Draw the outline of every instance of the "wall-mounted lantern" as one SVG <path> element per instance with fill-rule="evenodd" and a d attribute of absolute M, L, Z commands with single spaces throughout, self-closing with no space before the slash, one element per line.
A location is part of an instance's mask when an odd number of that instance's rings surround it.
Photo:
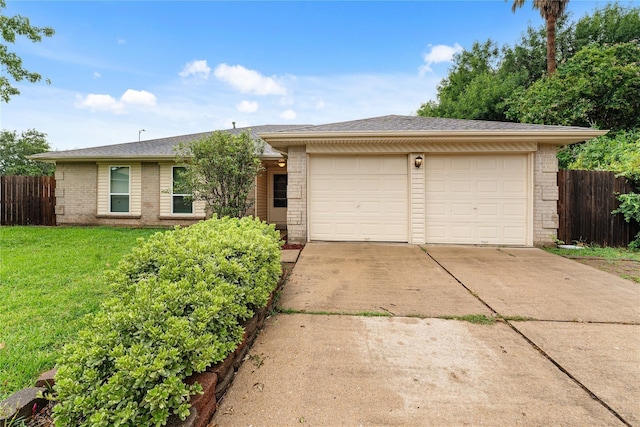
<path fill-rule="evenodd" d="M 420 155 L 416 157 L 414 161 L 414 164 L 416 168 L 420 168 L 423 162 L 423 159 Z"/>
<path fill-rule="evenodd" d="M 277 165 L 281 168 L 285 167 L 286 166 L 286 162 L 284 158 L 282 158 L 277 161 Z"/>

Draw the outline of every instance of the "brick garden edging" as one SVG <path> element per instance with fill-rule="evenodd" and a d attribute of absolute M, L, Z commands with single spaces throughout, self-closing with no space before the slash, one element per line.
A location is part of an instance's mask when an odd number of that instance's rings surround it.
<path fill-rule="evenodd" d="M 195 374 L 185 380 L 189 385 L 197 382 L 201 384 L 203 389 L 203 394 L 192 397 L 189 417 L 182 422 L 176 415 L 171 415 L 166 427 L 206 427 L 215 413 L 217 404 L 233 381 L 236 373 L 247 354 L 275 303 L 274 297 L 281 288 L 286 278 L 286 273 L 284 273 L 277 287 L 272 294 L 266 306 L 255 313 L 253 317 L 242 324 L 245 330 L 242 343 L 238 346 L 236 350 L 223 361 L 209 368 L 204 372 Z"/>
<path fill-rule="evenodd" d="M 173 414 L 166 425 L 170 427 L 206 427 L 216 411 L 217 403 L 225 393 L 232 382 L 236 373 L 275 304 L 275 297 L 284 285 L 290 269 L 286 268 L 283 263 L 282 275 L 266 306 L 256 311 L 253 317 L 242 324 L 244 331 L 243 340 L 236 350 L 223 361 L 209 368 L 204 372 L 195 374 L 184 380 L 187 384 L 201 383 L 203 390 L 203 394 L 192 396 L 191 401 L 190 415 L 183 421 Z M 56 368 L 41 374 L 34 386 L 17 391 L 4 400 L 0 402 L 0 427 L 4 427 L 14 419 L 21 418 L 31 418 L 50 402 L 42 395 L 52 388 L 55 383 Z"/>

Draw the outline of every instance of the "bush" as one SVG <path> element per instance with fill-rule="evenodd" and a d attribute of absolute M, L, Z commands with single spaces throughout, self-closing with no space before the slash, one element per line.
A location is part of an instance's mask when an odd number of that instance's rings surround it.
<path fill-rule="evenodd" d="M 225 359 L 242 340 L 243 332 L 240 322 L 253 315 L 253 310 L 264 306 L 277 283 L 280 273 L 279 235 L 273 227 L 254 219 L 213 219 L 188 227 L 153 235 L 148 241 L 142 242 L 107 275 L 114 295 L 104 303 L 101 311 L 91 319 L 76 341 L 65 346 L 58 368 L 55 388 L 59 403 L 53 411 L 57 426 L 162 426 L 173 413 L 184 419 L 189 415 L 189 397 L 201 392 L 200 384 L 186 385 L 183 380 L 191 374 L 204 371 L 207 367 Z"/>

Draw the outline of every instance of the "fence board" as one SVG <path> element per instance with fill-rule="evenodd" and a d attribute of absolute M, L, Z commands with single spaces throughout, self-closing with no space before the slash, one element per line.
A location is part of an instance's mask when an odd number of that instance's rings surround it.
<path fill-rule="evenodd" d="M 627 246 L 634 237 L 640 230 L 640 225 L 634 223 L 630 224 L 624 221 L 623 215 L 610 215 L 620 205 L 615 195 L 627 193 L 633 190 L 631 183 L 623 177 L 616 178 L 615 173 L 610 172 L 594 171 L 561 170 L 558 174 L 559 197 L 558 206 L 559 223 L 558 238 L 563 241 L 569 243 L 577 241 L 604 246 L 619 247 Z"/>
<path fill-rule="evenodd" d="M 1 176 L 0 181 L 0 225 L 56 225 L 55 210 L 55 179 L 51 176 L 38 176 L 34 177 L 22 176 Z"/>

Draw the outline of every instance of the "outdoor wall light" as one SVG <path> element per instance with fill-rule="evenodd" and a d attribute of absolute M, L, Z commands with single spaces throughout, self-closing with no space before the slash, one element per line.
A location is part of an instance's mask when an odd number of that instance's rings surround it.
<path fill-rule="evenodd" d="M 286 162 L 285 159 L 280 159 L 277 161 L 277 165 L 282 168 L 286 166 Z"/>
<path fill-rule="evenodd" d="M 420 168 L 422 164 L 423 160 L 423 158 L 421 156 L 417 156 L 414 161 L 414 163 L 416 168 Z"/>

